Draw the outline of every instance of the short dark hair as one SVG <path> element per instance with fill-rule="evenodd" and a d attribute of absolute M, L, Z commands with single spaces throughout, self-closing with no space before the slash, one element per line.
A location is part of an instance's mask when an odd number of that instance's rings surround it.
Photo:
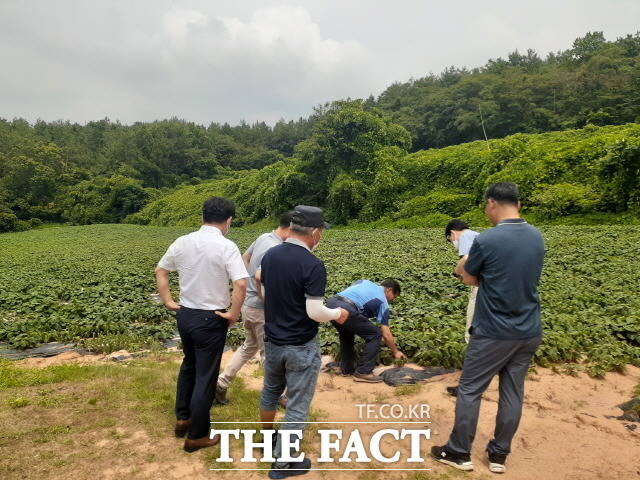
<path fill-rule="evenodd" d="M 223 197 L 212 196 L 206 200 L 203 205 L 203 219 L 205 223 L 220 223 L 224 222 L 235 215 L 235 206 L 233 202 Z"/>
<path fill-rule="evenodd" d="M 393 279 L 385 279 L 380 283 L 383 287 L 387 288 L 391 288 L 395 296 L 399 296 L 401 293 L 401 287 L 398 281 L 397 281 Z"/>
<path fill-rule="evenodd" d="M 445 228 L 445 238 L 449 237 L 452 231 L 460 231 L 464 230 L 469 229 L 469 225 L 464 221 L 460 219 L 453 219 L 449 221 Z"/>
<path fill-rule="evenodd" d="M 295 212 L 293 211 L 289 211 L 284 213 L 279 217 L 279 226 L 282 228 L 289 228 Z"/>
<path fill-rule="evenodd" d="M 509 182 L 499 182 L 490 185 L 487 189 L 484 196 L 484 200 L 492 199 L 499 203 L 518 205 L 519 201 L 519 191 L 516 184 Z"/>

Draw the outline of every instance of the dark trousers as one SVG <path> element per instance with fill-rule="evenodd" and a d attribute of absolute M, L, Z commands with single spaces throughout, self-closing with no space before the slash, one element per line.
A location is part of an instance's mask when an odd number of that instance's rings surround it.
<path fill-rule="evenodd" d="M 210 410 L 213 403 L 222 355 L 224 348 L 228 326 L 227 320 L 210 311 L 192 309 L 182 306 L 176 315 L 178 328 L 182 343 L 184 356 L 178 375 L 175 411 L 178 420 L 184 420 L 191 419 L 188 436 L 191 440 L 209 436 L 210 428 Z"/>
<path fill-rule="evenodd" d="M 455 413 L 455 423 L 446 448 L 452 452 L 466 454 L 470 453 L 477 427 L 481 398 L 494 376 L 499 374 L 499 399 L 494 436 L 487 447 L 490 452 L 506 455 L 510 453 L 512 440 L 518 428 L 521 416 L 524 396 L 524 382 L 531 360 L 541 341 L 541 337 L 518 340 L 501 340 L 472 335 L 467 350 L 457 393 Z"/>
<path fill-rule="evenodd" d="M 367 318 L 358 312 L 356 307 L 348 303 L 333 297 L 327 301 L 327 308 L 345 308 L 349 313 L 349 318 L 342 324 L 331 322 L 338 331 L 340 342 L 341 366 L 342 373 L 347 374 L 352 374 L 355 372 L 362 374 L 371 374 L 375 366 L 380 349 L 382 336 L 380 328 L 375 325 Z M 361 358 L 356 367 L 355 340 L 356 335 L 362 338 L 365 342 L 364 348 Z"/>

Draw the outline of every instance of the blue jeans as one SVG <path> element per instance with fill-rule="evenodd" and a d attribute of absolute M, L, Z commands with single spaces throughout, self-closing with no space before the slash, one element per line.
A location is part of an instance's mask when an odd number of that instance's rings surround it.
<path fill-rule="evenodd" d="M 286 389 L 288 398 L 285 415 L 280 427 L 281 430 L 303 430 L 308 417 L 309 407 L 315 391 L 317 379 L 321 365 L 320 350 L 318 341 L 316 337 L 303 345 L 277 345 L 269 341 L 265 341 L 264 382 L 260 404 L 261 411 L 271 411 L 276 410 L 279 398 Z M 274 452 L 276 458 L 280 456 L 281 447 L 279 438 Z"/>

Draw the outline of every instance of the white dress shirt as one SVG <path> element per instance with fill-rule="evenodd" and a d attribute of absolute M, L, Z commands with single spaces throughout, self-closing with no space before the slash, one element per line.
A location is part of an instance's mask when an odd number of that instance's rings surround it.
<path fill-rule="evenodd" d="M 179 304 L 189 308 L 208 310 L 222 310 L 228 308 L 231 302 L 229 290 L 229 282 L 249 277 L 237 245 L 225 237 L 217 227 L 203 225 L 199 230 L 180 237 L 173 242 L 158 264 L 159 267 L 171 271 L 177 271 L 179 275 L 180 297 Z"/>

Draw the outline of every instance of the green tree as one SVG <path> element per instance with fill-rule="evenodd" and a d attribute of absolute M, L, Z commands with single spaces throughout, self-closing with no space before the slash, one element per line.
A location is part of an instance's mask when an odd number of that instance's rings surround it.
<path fill-rule="evenodd" d="M 309 190 L 315 203 L 324 205 L 330 195 L 335 209 L 342 201 L 348 190 L 355 194 L 350 183 L 341 177 L 340 184 L 334 187 L 332 183 L 339 175 L 346 174 L 354 178 L 375 175 L 374 169 L 375 165 L 374 159 L 376 152 L 386 147 L 393 146 L 405 150 L 410 148 L 411 140 L 409 133 L 402 127 L 392 123 L 378 112 L 365 110 L 361 101 L 339 101 L 328 106 L 314 126 L 312 136 L 296 146 L 296 155 L 303 161 L 302 170 L 310 180 Z M 333 211 L 340 219 L 351 218 L 359 213 L 354 206 L 364 204 L 354 196 L 347 212 Z"/>
<path fill-rule="evenodd" d="M 615 211 L 623 211 L 629 209 L 640 211 L 640 138 L 635 137 L 621 140 L 612 146 L 608 154 L 602 158 L 597 167 L 597 172 L 602 184 L 603 194 L 603 200 L 609 208 Z"/>

